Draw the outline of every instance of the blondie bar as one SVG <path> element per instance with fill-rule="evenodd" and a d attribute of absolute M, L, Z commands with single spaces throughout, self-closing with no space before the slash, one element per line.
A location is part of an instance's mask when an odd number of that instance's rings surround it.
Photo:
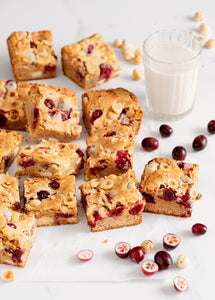
<path fill-rule="evenodd" d="M 36 226 L 34 217 L 25 215 L 18 212 L 13 211 L 3 204 L 0 204 L 0 263 L 2 263 L 17 266 L 24 267 L 28 258 L 31 249 L 36 235 Z"/>
<path fill-rule="evenodd" d="M 21 205 L 19 196 L 18 179 L 5 174 L 0 174 L 0 203 L 4 203 L 8 207 L 20 212 L 21 210 Z"/>
<path fill-rule="evenodd" d="M 64 46 L 61 50 L 63 70 L 65 75 L 67 76 L 81 87 L 86 90 L 96 86 L 113 78 L 119 75 L 120 67 L 117 59 L 113 51 L 108 44 L 104 43 L 103 39 L 98 33 L 88 38 L 82 40 L 72 45 Z"/>
<path fill-rule="evenodd" d="M 109 126 L 114 123 L 123 126 L 131 126 L 136 134 L 137 134 L 140 128 L 143 115 L 139 102 L 134 94 L 122 88 L 116 88 L 118 89 L 100 90 L 94 90 L 86 92 L 82 95 L 82 99 L 83 119 L 89 135 L 93 134 L 96 130 L 104 128 Z"/>
<path fill-rule="evenodd" d="M 17 159 L 17 175 L 23 175 L 43 177 L 56 178 L 61 178 L 72 174 L 76 174 L 83 167 L 84 159 L 84 155 L 82 151 L 78 145 L 74 143 L 72 144 L 60 143 L 53 141 L 49 141 L 43 140 L 42 142 L 37 144 L 28 146 L 22 149 Z"/>
<path fill-rule="evenodd" d="M 51 180 L 48 178 L 28 178 L 24 180 L 24 192 L 25 206 L 24 210 L 27 215 L 35 216 L 37 226 L 57 225 L 68 224 L 74 224 L 78 222 L 77 211 L 77 205 L 75 187 L 75 175 L 71 175 L 59 180 Z"/>
<path fill-rule="evenodd" d="M 33 83 L 23 82 L 17 82 L 10 80 L 6 81 L 0 80 L 0 127 L 13 130 L 26 130 L 26 118 L 24 110 L 24 103 L 26 99 L 28 101 L 30 88 L 32 87 Z"/>
<path fill-rule="evenodd" d="M 15 32 L 11 34 L 7 40 L 8 48 L 12 67 L 15 78 L 20 81 L 25 80 L 32 80 L 39 79 L 56 77 L 57 64 L 56 66 L 57 59 L 54 53 L 53 46 L 52 35 L 51 31 L 41 31 L 32 33 L 26 32 Z"/>
<path fill-rule="evenodd" d="M 65 88 L 61 88 L 52 86 L 36 84 L 30 89 L 29 101 L 26 101 L 25 105 L 25 109 L 27 120 L 27 128 L 29 135 L 31 139 L 55 139 L 64 142 L 70 142 L 75 139 L 79 138 L 82 128 L 80 124 L 79 112 L 78 108 L 77 99 L 75 92 Z"/>
<path fill-rule="evenodd" d="M 14 131 L 4 130 L 6 129 L 0 129 L 0 173 L 5 173 L 10 166 L 14 160 L 14 159 L 19 152 L 22 146 L 23 138 L 22 134 Z"/>
<path fill-rule="evenodd" d="M 89 226 L 92 232 L 128 226 L 136 225 L 142 222 L 142 212 L 144 208 L 145 201 L 137 187 L 138 185 L 137 179 L 133 171 L 129 170 L 128 172 L 118 176 L 112 174 L 103 178 L 91 180 L 82 184 L 79 188 L 81 191 L 82 197 L 82 201 L 86 214 Z"/>
<path fill-rule="evenodd" d="M 120 175 L 126 172 L 133 167 L 134 141 L 134 135 L 133 128 L 125 126 L 117 125 L 113 125 L 103 129 L 98 130 L 95 135 L 90 136 L 86 139 L 87 147 L 86 175 L 87 180 L 94 178 L 98 178 L 110 175 L 111 174 Z"/>
<path fill-rule="evenodd" d="M 199 168 L 198 164 L 192 164 L 165 158 L 155 158 L 146 165 L 140 183 L 140 190 L 145 198 L 146 202 L 144 210 L 148 212 L 170 215 L 184 217 L 190 217 L 192 212 L 193 202 L 198 198 L 196 194 L 197 189 L 198 173 Z"/>

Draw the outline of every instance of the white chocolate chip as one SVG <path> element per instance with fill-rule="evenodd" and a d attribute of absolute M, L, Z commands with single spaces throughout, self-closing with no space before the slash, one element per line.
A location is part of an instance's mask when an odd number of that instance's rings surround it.
<path fill-rule="evenodd" d="M 115 113 L 120 114 L 122 110 L 122 104 L 117 102 L 114 102 L 112 105 L 112 109 Z"/>
<path fill-rule="evenodd" d="M 136 185 L 134 181 L 131 181 L 127 183 L 127 189 L 134 190 L 132 189 L 136 189 Z"/>
<path fill-rule="evenodd" d="M 39 200 L 31 200 L 29 204 L 33 207 L 37 207 L 37 206 L 41 205 L 41 201 Z"/>
<path fill-rule="evenodd" d="M 6 86 L 7 91 L 13 90 L 17 90 L 17 83 L 13 81 L 9 81 L 6 85 L 5 88 Z"/>
<path fill-rule="evenodd" d="M 122 45 L 122 41 L 120 39 L 116 39 L 114 42 L 114 43 L 113 47 L 116 48 L 120 48 Z"/>
<path fill-rule="evenodd" d="M 179 255 L 177 259 L 177 263 L 176 264 L 178 268 L 185 268 L 189 266 L 190 265 L 190 261 L 188 257 L 184 255 Z"/>
<path fill-rule="evenodd" d="M 147 165 L 146 166 L 144 172 L 146 173 L 150 173 L 156 171 L 158 168 L 158 163 L 154 162 L 151 163 Z"/>
<path fill-rule="evenodd" d="M 112 180 L 103 180 L 101 184 L 100 183 L 100 188 L 103 189 L 107 190 L 105 189 L 111 189 L 113 187 L 114 183 Z"/>
<path fill-rule="evenodd" d="M 10 221 L 12 217 L 12 213 L 13 212 L 9 211 L 9 209 L 5 208 L 3 213 L 5 218 L 6 218 L 7 221 Z"/>
<path fill-rule="evenodd" d="M 33 52 L 34 51 L 30 52 L 25 52 L 24 55 L 29 58 L 31 62 L 35 62 L 36 60 L 36 58 Z"/>

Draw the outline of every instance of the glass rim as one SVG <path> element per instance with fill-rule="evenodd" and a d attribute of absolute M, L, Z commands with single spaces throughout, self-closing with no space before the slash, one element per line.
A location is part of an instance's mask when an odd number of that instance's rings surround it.
<path fill-rule="evenodd" d="M 192 35 L 188 32 L 184 30 L 173 29 L 171 30 L 159 30 L 152 33 L 144 40 L 143 45 L 143 50 L 148 57 L 153 60 L 161 64 L 172 65 L 178 65 L 187 64 L 194 61 L 195 60 L 200 56 L 202 51 L 202 47 L 200 42 L 196 37 Z M 163 32 L 169 32 L 167 33 L 175 32 L 180 33 L 189 34 L 191 39 L 195 40 L 199 46 L 199 50 L 197 54 L 194 55 L 194 57 L 183 62 L 169 62 L 163 61 L 159 59 L 157 59 L 150 55 L 148 51 L 146 49 L 146 44 L 148 41 L 152 36 Z"/>

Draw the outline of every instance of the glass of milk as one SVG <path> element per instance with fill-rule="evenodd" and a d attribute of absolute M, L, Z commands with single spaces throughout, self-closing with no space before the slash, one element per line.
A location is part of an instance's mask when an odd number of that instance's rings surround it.
<path fill-rule="evenodd" d="M 196 90 L 199 66 L 199 59 L 201 52 L 201 43 L 192 35 L 190 33 L 176 30 L 163 30 L 152 34 L 145 40 L 143 45 L 144 55 L 145 84 L 146 88 L 146 105 L 149 112 L 156 118 L 162 120 L 174 120 L 179 119 L 191 112 L 195 102 L 195 94 Z"/>

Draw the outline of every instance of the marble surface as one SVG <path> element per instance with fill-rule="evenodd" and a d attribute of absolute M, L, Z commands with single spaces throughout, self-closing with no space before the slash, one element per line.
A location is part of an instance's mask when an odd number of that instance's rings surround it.
<path fill-rule="evenodd" d="M 209 135 L 206 129 L 208 121 L 215 118 L 214 78 L 215 72 L 215 50 L 203 50 L 202 54 L 199 80 L 197 90 L 196 104 L 191 114 L 182 120 L 168 123 L 174 128 L 174 135 L 168 139 L 163 139 L 159 136 L 158 129 L 161 122 L 151 118 L 145 110 L 144 79 L 135 83 L 132 79 L 132 72 L 135 66 L 123 60 L 121 52 L 117 49 L 116 54 L 119 59 L 122 70 L 120 77 L 112 80 L 98 88 L 109 88 L 124 87 L 136 94 L 145 113 L 140 132 L 136 138 L 135 144 L 136 154 L 134 160 L 135 171 L 139 180 L 146 162 L 156 156 L 161 157 L 171 157 L 171 150 L 178 145 L 185 146 L 188 153 L 186 161 L 200 163 L 199 184 L 199 190 L 203 195 L 202 199 L 196 203 L 192 217 L 186 220 L 179 218 L 160 216 L 161 222 L 165 222 L 168 231 L 178 233 L 182 239 L 182 244 L 171 253 L 175 261 L 179 254 L 188 255 L 191 261 L 191 266 L 185 270 L 179 270 L 175 266 L 163 280 L 138 278 L 134 280 L 128 280 L 124 277 L 122 282 L 116 282 L 112 280 L 87 282 L 86 279 L 75 282 L 71 280 L 65 280 L 23 281 L 19 280 L 18 273 L 16 282 L 10 283 L 0 282 L 1 299 L 28 299 L 62 299 L 66 297 L 81 299 L 112 299 L 137 297 L 163 300 L 164 299 L 191 299 L 195 300 L 212 299 L 215 263 L 214 258 L 214 211 L 215 207 L 214 198 L 214 175 L 215 159 L 214 155 L 215 143 L 215 136 Z M 165 0 L 161 1 L 152 0 L 114 1 L 82 0 L 76 1 L 68 0 L 60 1 L 40 0 L 36 1 L 26 0 L 15 1 L 9 0 L 1 2 L 0 19 L 1 30 L 0 41 L 0 79 L 13 79 L 6 42 L 7 37 L 14 31 L 28 30 L 35 31 L 47 29 L 52 30 L 56 55 L 58 56 L 58 74 L 57 78 L 40 81 L 52 85 L 74 89 L 77 94 L 80 106 L 82 89 L 64 76 L 61 69 L 60 54 L 61 47 L 98 32 L 103 36 L 104 40 L 112 44 L 115 38 L 128 39 L 134 44 L 135 48 L 141 47 L 144 39 L 151 33 L 157 30 L 175 28 L 190 31 L 197 30 L 200 24 L 193 21 L 193 14 L 200 9 L 207 16 L 205 21 L 211 28 L 211 37 L 215 38 L 215 20 L 214 16 L 215 6 L 214 2 L 210 0 L 202 1 L 198 0 L 182 1 Z M 157 151 L 150 153 L 143 152 L 140 145 L 142 138 L 148 136 L 153 136 L 159 138 L 160 146 Z M 198 134 L 205 134 L 208 139 L 208 146 L 203 152 L 193 152 L 191 145 L 192 141 Z M 174 290 L 172 280 L 177 275 L 185 276 L 189 283 L 189 290 L 185 293 L 179 293 Z M 200 237 L 194 237 L 190 230 L 192 225 L 197 222 L 205 223 L 208 227 L 207 235 Z M 153 223 L 154 217 L 148 214 L 145 218 L 146 229 L 149 224 L 156 230 L 157 222 Z M 135 237 L 138 242 L 150 237 L 138 230 Z M 154 239 L 158 251 L 161 247 L 161 238 L 160 233 Z M 99 270 L 104 278 L 106 265 L 99 264 Z M 84 132 L 78 143 L 83 147 L 86 134 Z M 115 241 L 111 233 L 105 233 L 109 238 L 110 244 Z M 60 260 L 61 251 L 56 259 Z M 5 266 L 0 266 L 1 270 L 5 270 Z M 142 71 L 144 66 L 138 66 Z M 119 241 L 121 236 L 119 231 Z"/>

